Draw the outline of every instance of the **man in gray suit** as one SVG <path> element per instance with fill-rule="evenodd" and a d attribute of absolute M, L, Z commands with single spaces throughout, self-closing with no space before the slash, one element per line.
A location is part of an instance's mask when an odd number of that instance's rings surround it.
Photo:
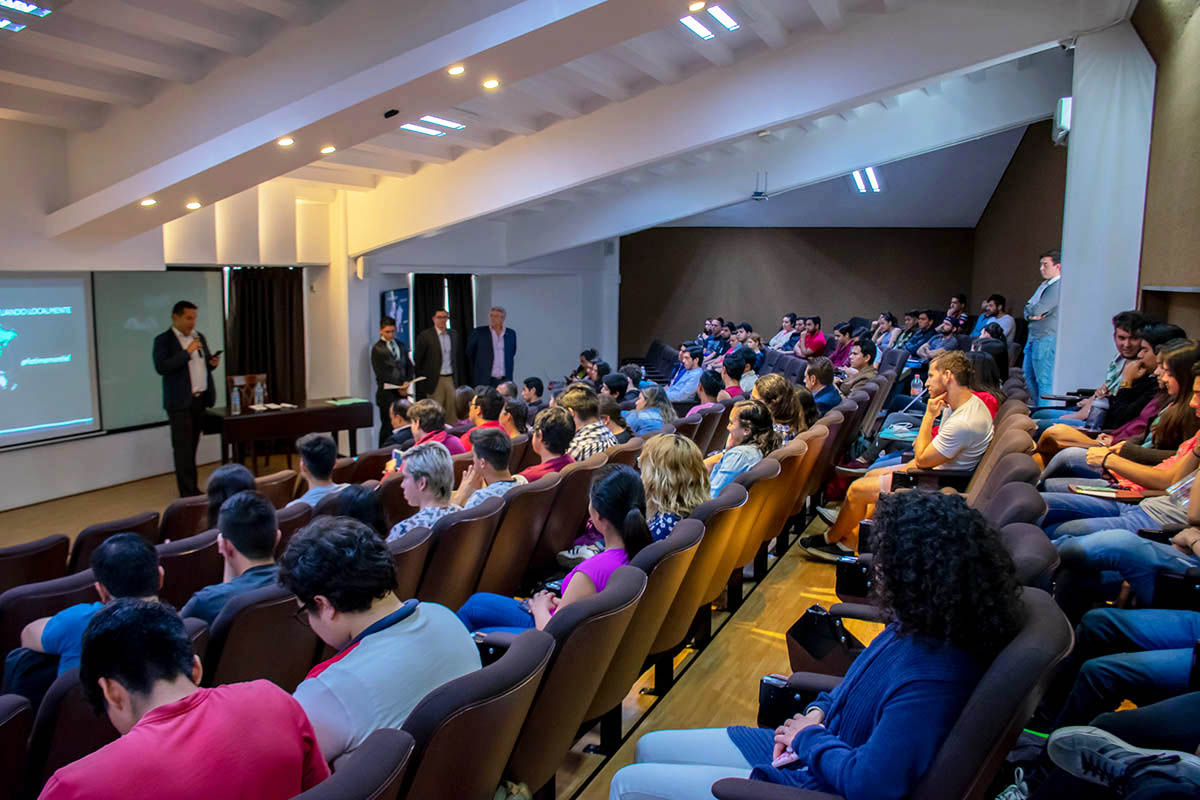
<path fill-rule="evenodd" d="M 1060 293 L 1061 255 L 1058 250 L 1050 250 L 1040 255 L 1039 268 L 1043 281 L 1025 306 L 1024 315 L 1029 324 L 1028 336 L 1024 354 L 1024 373 L 1032 404 L 1037 407 L 1042 393 L 1052 393 L 1058 324 L 1058 309 Z"/>

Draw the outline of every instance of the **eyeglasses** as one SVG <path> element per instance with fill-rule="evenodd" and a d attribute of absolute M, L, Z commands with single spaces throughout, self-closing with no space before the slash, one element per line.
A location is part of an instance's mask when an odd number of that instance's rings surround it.
<path fill-rule="evenodd" d="M 312 626 L 309 618 L 309 608 L 307 604 L 302 604 L 293 615 L 297 623 L 304 627 L 309 628 Z"/>

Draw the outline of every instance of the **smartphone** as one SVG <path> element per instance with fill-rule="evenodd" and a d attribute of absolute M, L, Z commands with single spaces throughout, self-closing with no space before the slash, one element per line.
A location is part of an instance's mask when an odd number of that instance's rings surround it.
<path fill-rule="evenodd" d="M 218 350 L 218 351 L 211 353 L 211 357 L 216 357 L 220 356 L 223 352 L 223 350 Z"/>

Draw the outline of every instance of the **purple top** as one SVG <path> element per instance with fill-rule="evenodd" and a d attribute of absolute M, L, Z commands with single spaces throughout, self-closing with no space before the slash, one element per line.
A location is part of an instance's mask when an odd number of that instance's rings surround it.
<path fill-rule="evenodd" d="M 629 559 L 626 551 L 622 548 L 605 550 L 585 560 L 576 566 L 567 574 L 562 583 L 562 591 L 564 595 L 574 575 L 578 572 L 585 574 L 589 577 L 595 586 L 597 592 L 603 591 L 613 572 L 618 568 L 628 563 Z"/>

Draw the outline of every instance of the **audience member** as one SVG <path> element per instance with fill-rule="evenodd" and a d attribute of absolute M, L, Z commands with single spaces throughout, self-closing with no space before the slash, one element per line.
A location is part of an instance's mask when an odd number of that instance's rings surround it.
<path fill-rule="evenodd" d="M 638 391 L 650 382 L 645 380 L 643 368 L 636 364 L 625 364 L 618 371 L 626 376 L 629 380 L 629 387 L 626 392 L 624 399 L 625 401 L 634 400 Z"/>
<path fill-rule="evenodd" d="M 289 505 L 304 503 L 314 508 L 323 498 L 344 488 L 348 484 L 335 484 L 331 478 L 334 467 L 338 457 L 336 444 L 329 434 L 310 433 L 299 438 L 295 443 L 299 457 L 300 476 L 307 482 L 308 488 L 304 494 L 292 501 Z"/>
<path fill-rule="evenodd" d="M 998 338 L 993 338 L 989 336 L 985 336 L 978 339 L 972 344 L 972 351 L 987 354 L 992 358 L 998 371 L 998 375 L 1002 383 L 1009 378 L 1009 349 L 1001 331 Z M 995 326 L 995 322 L 990 325 Z"/>
<path fill-rule="evenodd" d="M 579 366 L 572 372 L 566 376 L 566 381 L 569 383 L 587 378 L 589 368 L 592 362 L 598 359 L 598 352 L 593 348 L 588 348 L 580 353 L 579 362 Z"/>
<path fill-rule="evenodd" d="M 1004 295 L 992 294 L 981 305 L 981 313 L 971 334 L 974 337 L 981 336 L 984 329 L 990 324 L 998 325 L 1007 339 L 1011 339 L 1015 330 L 1015 319 L 1007 311 L 1007 300 Z"/>
<path fill-rule="evenodd" d="M 437 401 L 430 399 L 415 402 L 409 410 L 409 414 L 415 445 L 434 443 L 441 443 L 452 456 L 465 452 L 467 448 L 458 437 L 452 436 L 446 431 L 444 410 Z"/>
<path fill-rule="evenodd" d="M 504 400 L 496 389 L 488 386 L 481 386 L 476 388 L 469 407 L 467 416 L 473 427 L 459 436 L 465 452 L 472 448 L 470 434 L 477 430 L 488 429 L 503 429 L 499 419 L 504 407 Z"/>
<path fill-rule="evenodd" d="M 974 394 L 984 403 L 993 419 L 1006 398 L 1002 389 L 997 368 L 993 359 L 985 353 L 969 352 L 965 353 L 970 364 L 970 378 L 969 387 Z"/>
<path fill-rule="evenodd" d="M 587 379 L 592 385 L 595 390 L 599 392 L 603 384 L 603 379 L 607 376 L 612 373 L 611 366 L 605 361 L 601 360 L 597 360 L 589 366 Z"/>
<path fill-rule="evenodd" d="M 1059 315 L 1058 310 L 1060 292 L 1061 256 L 1058 250 L 1048 250 L 1039 257 L 1039 270 L 1043 280 L 1025 306 L 1024 315 L 1029 324 L 1023 364 L 1025 377 L 1032 404 L 1038 405 L 1042 393 L 1053 393 L 1053 376 Z"/>
<path fill-rule="evenodd" d="M 852 343 L 848 361 L 844 370 L 845 376 L 837 386 L 842 396 L 848 397 L 852 392 L 878 377 L 878 373 L 874 364 L 877 354 L 876 346 L 873 341 L 864 337 Z"/>
<path fill-rule="evenodd" d="M 1013 563 L 997 532 L 959 497 L 920 492 L 880 498 L 874 517 L 875 605 L 883 609 L 887 626 L 852 663 L 844 679 L 775 731 L 742 727 L 653 732 L 638 741 L 636 763 L 617 772 L 609 794 L 615 800 L 650 797 L 683 800 L 705 795 L 720 777 L 749 778 L 853 798 L 907 796 L 919 785 L 986 669 L 1022 626 L 1022 609 Z"/>
<path fill-rule="evenodd" d="M 748 391 L 753 385 L 753 381 L 757 379 L 759 370 L 761 370 L 765 362 L 766 354 L 762 338 L 760 334 L 753 332 L 747 335 L 745 344 L 741 352 L 746 361 L 746 371 L 743 375 L 743 390 Z M 744 383 L 748 378 L 751 379 L 748 386 Z"/>
<path fill-rule="evenodd" d="M 794 348 L 794 354 L 798 357 L 808 359 L 823 356 L 826 346 L 826 339 L 821 329 L 821 319 L 818 315 L 804 319 L 804 328 Z"/>
<path fill-rule="evenodd" d="M 697 388 L 698 402 L 689 409 L 686 416 L 701 412 L 718 404 L 720 395 L 724 388 L 724 383 L 720 375 L 712 370 L 705 370 L 702 374 Z"/>
<path fill-rule="evenodd" d="M 531 435 L 530 445 L 541 459 L 540 463 L 527 468 L 520 473 L 527 481 L 533 482 L 545 476 L 559 471 L 574 460 L 567 452 L 574 436 L 575 429 L 571 414 L 563 408 L 547 408 L 539 412 L 535 418 Z"/>
<path fill-rule="evenodd" d="M 228 498 L 242 491 L 252 490 L 256 488 L 254 474 L 244 465 L 235 463 L 222 465 L 213 471 L 208 480 L 206 487 L 206 493 L 208 500 L 207 528 L 211 529 L 216 527 L 221 507 Z"/>
<path fill-rule="evenodd" d="M 901 331 L 895 315 L 890 312 L 883 312 L 874 325 L 874 331 L 871 338 L 877 349 L 881 351 L 894 347 Z"/>
<path fill-rule="evenodd" d="M 942 353 L 960 349 L 957 336 L 958 325 L 957 318 L 947 316 L 936 326 L 934 334 L 923 344 L 917 348 L 916 357 L 923 362 L 928 362 Z"/>
<path fill-rule="evenodd" d="M 499 418 L 500 428 L 511 438 L 528 433 L 528 417 L 529 409 L 524 402 L 517 400 L 507 400 L 504 405 Z"/>
<path fill-rule="evenodd" d="M 639 463 L 649 517 L 648 526 L 654 542 L 666 538 L 680 520 L 688 516 L 699 505 L 709 499 L 709 478 L 702 453 L 693 440 L 679 434 L 665 434 L 648 439 L 642 450 Z"/>
<path fill-rule="evenodd" d="M 751 468 L 779 446 L 780 436 L 774 429 L 770 411 L 764 403 L 752 399 L 736 402 L 731 411 L 725 450 L 711 456 L 704 462 L 710 469 L 709 481 L 711 497 L 715 498 L 726 485 Z"/>
<path fill-rule="evenodd" d="M 659 431 L 664 424 L 676 422 L 677 416 L 673 406 L 666 393 L 661 387 L 653 386 L 641 391 L 637 399 L 635 409 L 621 412 L 624 421 L 636 436 L 643 436 Z"/>
<path fill-rule="evenodd" d="M 727 354 L 722 363 L 721 372 L 721 377 L 724 384 L 724 396 L 735 400 L 744 394 L 741 384 L 742 375 L 746 368 L 746 362 L 739 350 Z"/>
<path fill-rule="evenodd" d="M 386 520 L 386 514 L 378 492 L 368 486 L 360 484 L 351 484 L 336 495 L 329 510 L 329 516 L 348 517 L 356 519 L 371 528 L 382 538 L 387 538 L 389 530 Z"/>
<path fill-rule="evenodd" d="M 511 452 L 511 439 L 502 431 L 487 429 L 475 429 L 470 434 L 473 459 L 458 488 L 453 494 L 451 504 L 465 509 L 474 507 L 490 497 L 502 497 L 510 488 L 527 483 L 527 479 L 519 475 L 513 476 L 508 469 Z"/>
<path fill-rule="evenodd" d="M 615 437 L 618 445 L 624 444 L 634 438 L 634 433 L 625 421 L 623 414 L 628 412 L 623 411 L 611 395 L 598 395 L 598 414 L 601 421 Z"/>
<path fill-rule="evenodd" d="M 1102 786 L 1115 795 L 1130 800 L 1178 800 L 1200 796 L 1200 759 L 1191 747 L 1197 740 L 1195 725 L 1189 724 L 1200 701 L 1200 693 L 1194 692 L 1165 701 L 1143 706 L 1131 712 L 1102 715 L 1095 726 L 1063 727 L 1050 737 L 1047 746 L 1048 755 L 1058 767 L 1078 779 Z M 1100 726 L 1104 722 L 1110 727 L 1117 726 L 1116 720 L 1132 715 L 1139 721 L 1126 723 L 1132 735 L 1128 737 L 1143 742 L 1151 738 L 1153 747 L 1134 746 Z M 1172 739 L 1180 742 L 1176 748 L 1156 743 Z M 1052 788 L 1046 797 L 1062 797 L 1061 791 Z"/>
<path fill-rule="evenodd" d="M 804 385 L 811 392 L 820 415 L 826 414 L 841 402 L 842 398 L 840 393 L 834 386 L 834 369 L 829 359 L 822 357 L 817 357 L 808 362 L 804 376 Z"/>
<path fill-rule="evenodd" d="M 700 375 L 703 371 L 701 364 L 702 352 L 699 347 L 686 345 L 680 348 L 679 362 L 683 368 L 672 378 L 665 391 L 672 402 L 682 402 L 691 400 L 695 397 Z"/>
<path fill-rule="evenodd" d="M 557 610 L 603 591 L 614 571 L 626 563 L 651 542 L 651 534 L 646 521 L 646 500 L 641 478 L 635 470 L 625 465 L 607 465 L 598 470 L 589 490 L 589 519 L 604 538 L 604 550 L 574 567 L 563 580 L 561 597 L 543 590 L 526 601 L 491 593 L 475 593 L 457 612 L 467 630 L 488 632 L 499 631 L 518 632 L 532 628 L 543 629 Z"/>
<path fill-rule="evenodd" d="M 966 324 L 968 319 L 967 304 L 967 295 L 959 293 L 952 296 L 948 309 L 945 316 L 953 321 L 956 329 L 960 328 Z"/>
<path fill-rule="evenodd" d="M 521 392 L 521 398 L 531 409 L 543 407 L 544 403 L 542 396 L 544 391 L 544 383 L 540 378 L 534 377 L 529 377 L 524 380 Z"/>
<path fill-rule="evenodd" d="M 500 382 L 496 387 L 497 391 L 506 402 L 512 400 L 518 399 L 519 392 L 516 383 L 510 380 L 506 380 Z"/>
<path fill-rule="evenodd" d="M 411 446 L 414 442 L 412 427 L 407 415 L 413 403 L 406 398 L 398 398 L 392 402 L 389 411 L 391 434 L 383 443 L 382 447 L 404 450 Z"/>
<path fill-rule="evenodd" d="M 773 428 L 780 438 L 780 446 L 788 444 L 800 433 L 808 429 L 809 423 L 804 417 L 797 391 L 791 382 L 778 373 L 772 373 L 759 377 L 752 390 L 751 397 L 765 405 L 770 412 Z"/>
<path fill-rule="evenodd" d="M 450 502 L 454 479 L 452 458 L 447 448 L 439 442 L 428 442 L 423 444 L 418 444 L 405 453 L 400 466 L 403 494 L 410 506 L 418 509 L 414 515 L 399 522 L 391 528 L 387 540 L 393 541 L 414 528 L 432 526 L 440 517 L 462 509 Z"/>
<path fill-rule="evenodd" d="M 722 358 L 734 347 L 728 325 L 722 325 L 719 330 L 710 350 L 705 350 L 699 366 L 704 369 L 719 369 Z"/>
<path fill-rule="evenodd" d="M 787 313 L 782 316 L 780 323 L 780 330 L 768 341 L 768 346 L 773 349 L 786 351 L 791 349 L 788 345 L 789 340 L 793 337 L 797 315 L 793 313 Z"/>
<path fill-rule="evenodd" d="M 374 531 L 355 519 L 319 516 L 292 538 L 280 562 L 279 583 L 297 596 L 298 617 L 338 654 L 313 668 L 294 694 L 310 721 L 322 754 L 337 769 L 374 730 L 401 727 L 415 705 L 436 687 L 481 667 L 478 649 L 452 611 L 436 603 L 397 599 L 395 569 L 390 552 Z"/>
<path fill-rule="evenodd" d="M 616 445 L 616 438 L 598 417 L 599 409 L 597 394 L 585 384 L 575 384 L 568 388 L 556 401 L 557 405 L 566 409 L 571 415 L 576 430 L 567 453 L 576 461 L 583 461 Z"/>
<path fill-rule="evenodd" d="M 243 491 L 233 496 L 222 505 L 218 522 L 217 548 L 224 562 L 222 583 L 208 586 L 196 592 L 180 611 L 181 616 L 201 619 L 211 626 L 229 600 L 241 594 L 275 584 L 277 575 L 275 551 L 281 536 L 274 507 L 264 496 L 254 491 Z"/>
<path fill-rule="evenodd" d="M 928 342 L 935 335 L 934 324 L 934 318 L 936 313 L 928 310 L 923 310 L 916 313 L 916 328 L 904 339 L 903 346 L 907 353 L 909 358 L 919 359 L 918 352 L 922 346 Z"/>
<path fill-rule="evenodd" d="M 834 349 L 829 358 L 835 368 L 845 367 L 849 363 L 850 351 L 854 341 L 851 325 L 847 322 L 841 322 L 834 326 Z"/>
<path fill-rule="evenodd" d="M 907 348 L 908 341 L 915 335 L 919 329 L 920 310 L 913 309 L 906 312 L 903 318 L 903 327 L 896 336 L 892 346 L 894 348 Z"/>
<path fill-rule="evenodd" d="M 602 379 L 599 394 L 612 397 L 618 403 L 636 399 L 637 391 L 630 392 L 630 378 L 621 372 L 616 372 L 607 375 Z"/>
<path fill-rule="evenodd" d="M 97 613 L 84 631 L 80 682 L 84 695 L 98 716 L 105 713 L 121 738 L 56 771 L 39 796 L 45 800 L 88 798 L 96 800 L 135 800 L 232 797 L 286 800 L 318 784 L 331 774 L 309 720 L 298 702 L 266 679 L 199 689 L 203 669 L 180 617 L 169 606 L 130 598 L 119 600 Z"/>
<path fill-rule="evenodd" d="M 454 409 L 457 420 L 449 423 L 456 431 L 455 435 L 460 435 L 475 425 L 469 419 L 469 409 L 477 390 L 469 386 L 459 386 L 454 391 Z M 482 389 L 487 387 L 480 386 L 476 388 Z"/>

